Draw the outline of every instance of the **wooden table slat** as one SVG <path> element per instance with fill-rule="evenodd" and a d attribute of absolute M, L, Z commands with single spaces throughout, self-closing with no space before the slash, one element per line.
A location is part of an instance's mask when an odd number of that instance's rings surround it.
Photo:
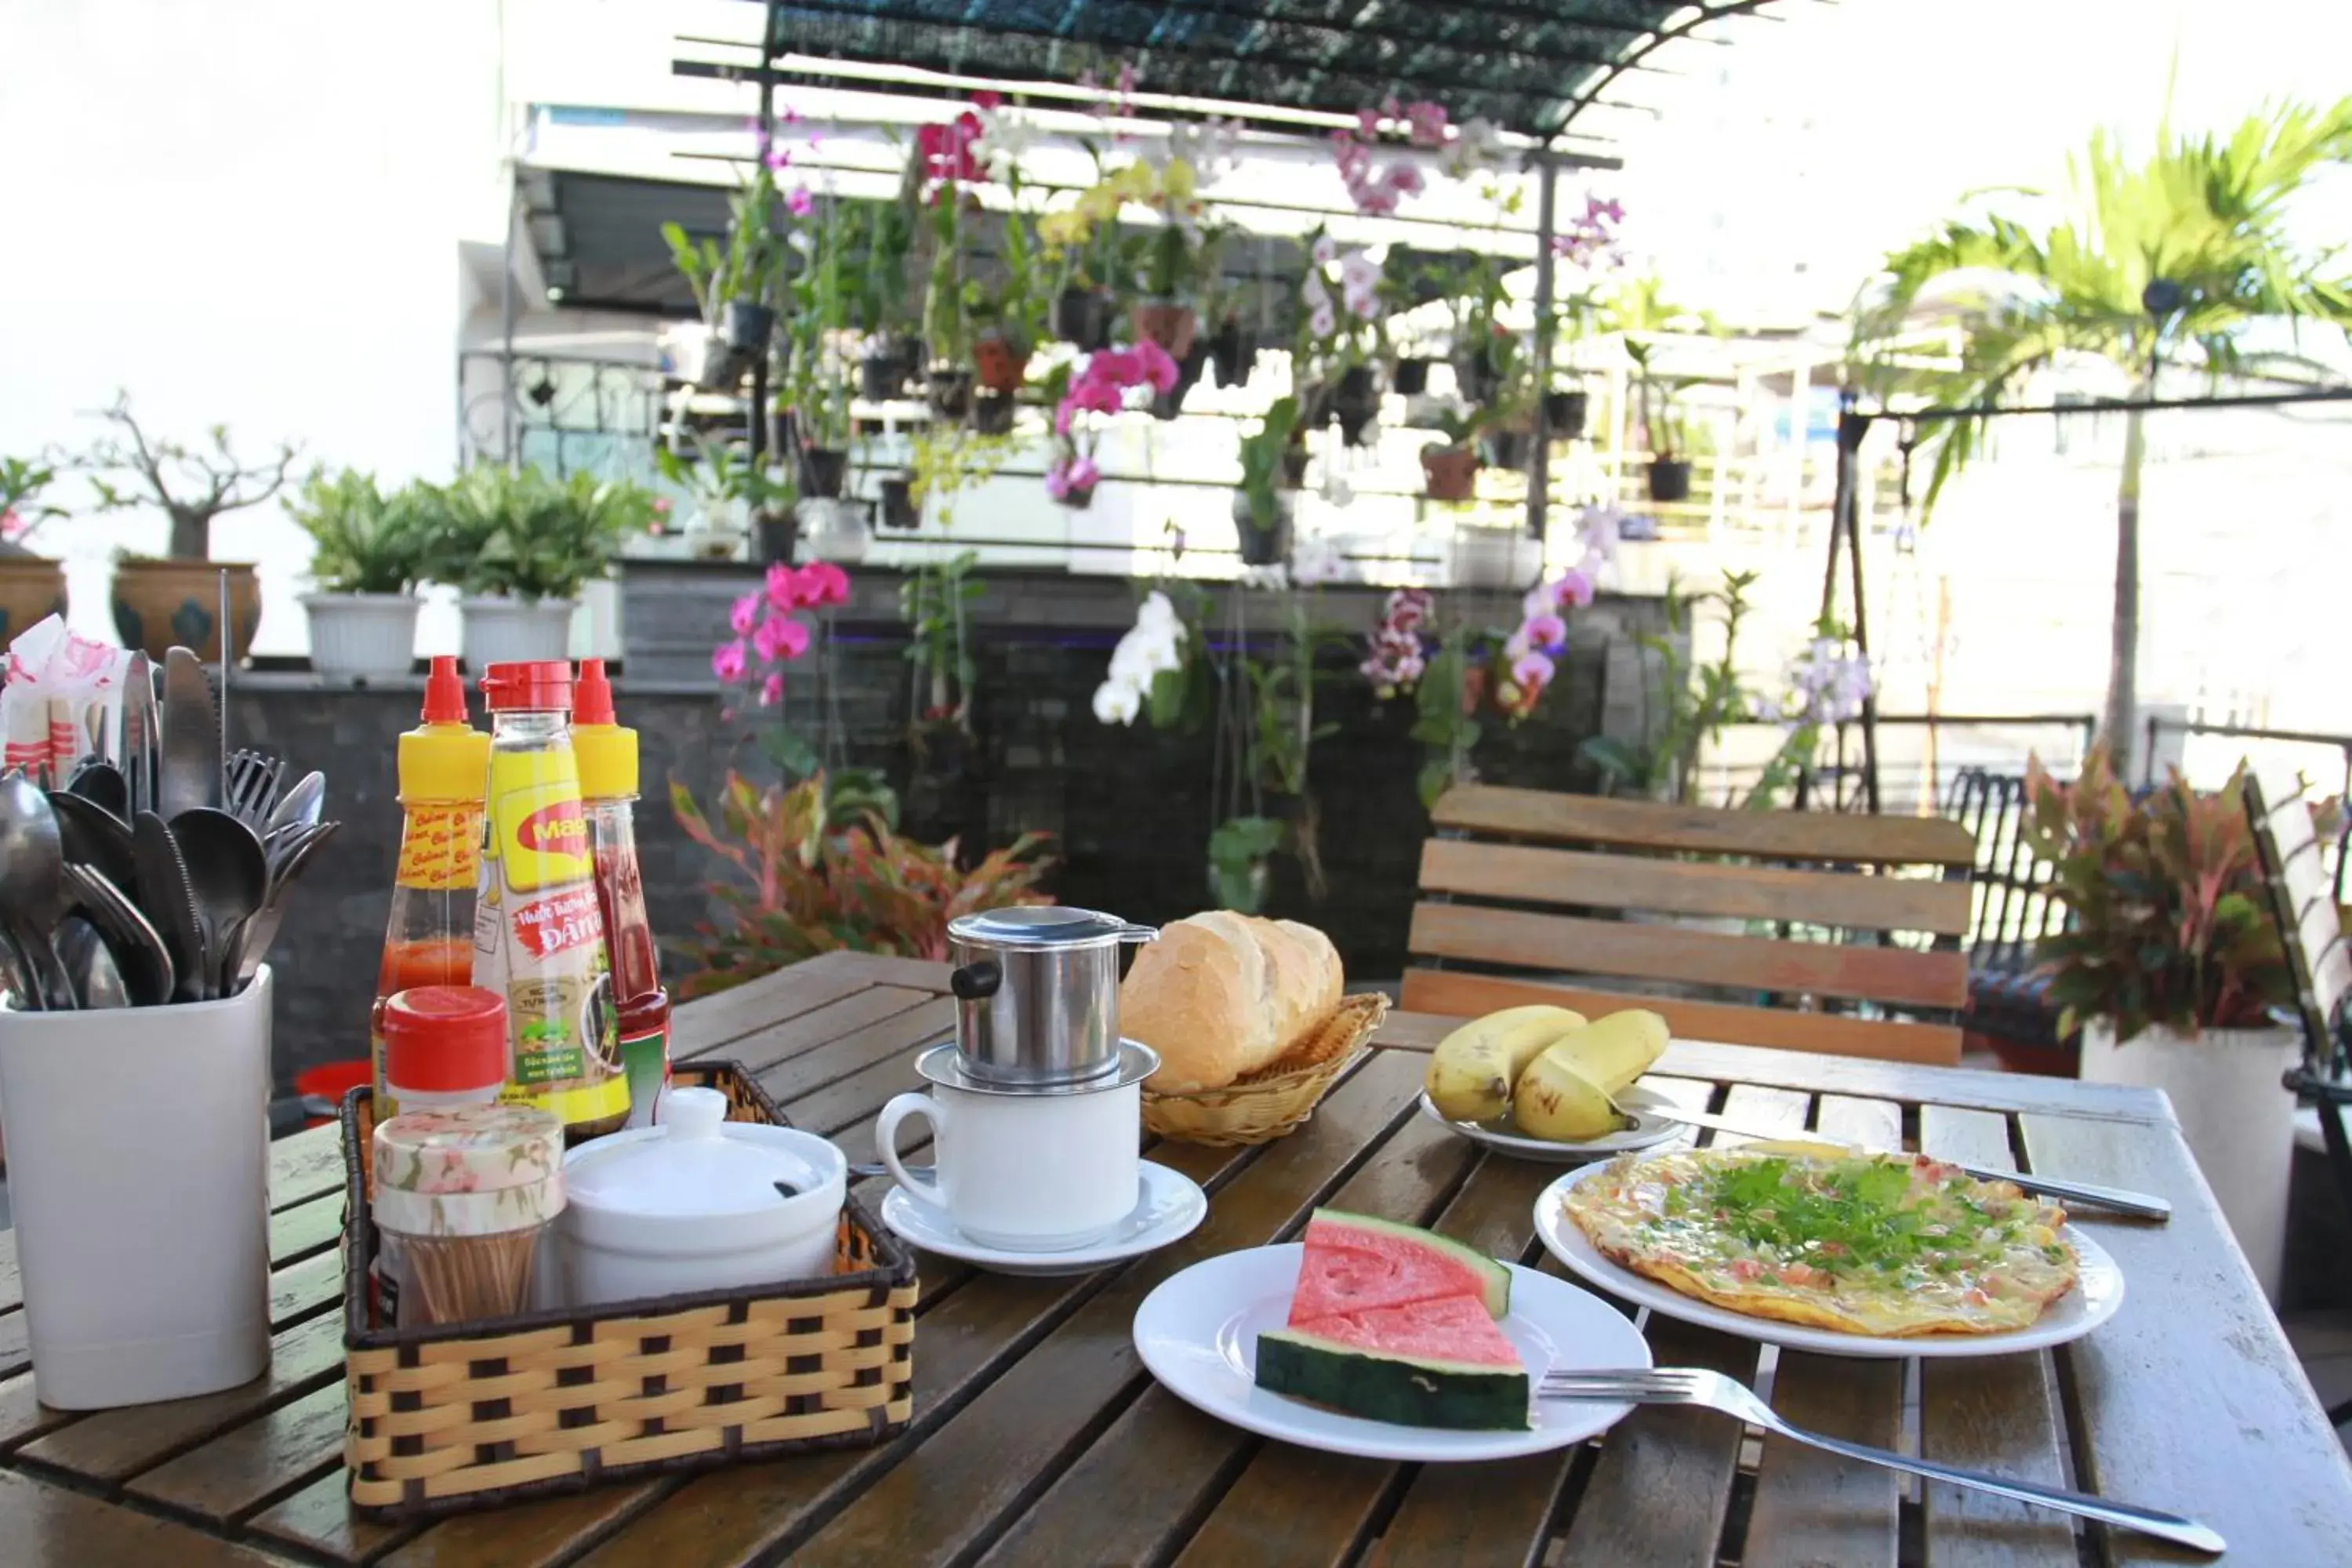
<path fill-rule="evenodd" d="M 876 986 L 855 992 L 829 1004 L 785 1018 L 740 1037 L 693 1054 L 733 1060 L 755 1076 L 823 1047 L 842 1046 L 859 1029 L 934 999 L 933 993 L 894 987 Z M 676 1059 L 693 1059 L 688 1053 L 678 1053 Z M 824 1079 L 811 1078 L 811 1086 Z"/>
<path fill-rule="evenodd" d="M 1923 1360 L 1920 1452 L 1930 1459 L 2050 1484 L 2066 1485 L 2063 1412 L 2051 1356 L 2042 1353 L 1966 1360 Z M 1977 1491 L 1929 1482 L 1923 1495 L 1927 1551 L 1938 1568 L 2074 1568 L 2078 1556 L 2074 1530 L 2063 1517 Z M 1929 1105 L 1921 1110 L 1921 1149 L 1926 1152 L 1989 1168 L 2014 1169 L 2008 1118 L 1998 1113 Z"/>
<path fill-rule="evenodd" d="M 285 1558 L 209 1536 L 184 1524 L 107 1502 L 14 1472 L 0 1471 L 0 1560 L 12 1563 L 55 1564 L 61 1568 L 96 1568 L 100 1565 L 167 1565 L 171 1568 L 283 1568 Z"/>
<path fill-rule="evenodd" d="M 677 1008 L 672 1026 L 672 1051 L 675 1058 L 723 1053 L 726 1045 L 787 1018 L 809 1012 L 880 983 L 871 969 L 849 954 L 826 954 Z"/>
<path fill-rule="evenodd" d="M 2085 1490 L 2193 1514 L 2229 1540 L 2231 1560 L 2250 1563 L 2352 1563 L 2352 1470 L 2274 1315 L 2270 1311 L 2176 1129 L 2028 1114 L 2020 1119 L 2028 1161 L 2032 1170 L 2157 1193 L 2174 1202 L 2174 1216 L 2163 1226 L 2081 1214 L 2076 1221 L 2114 1256 L 2126 1279 L 2126 1298 L 2115 1321 L 2060 1353 L 2061 1374 L 2071 1378 L 2089 1441 L 2075 1451 L 2076 1475 Z M 2116 1564 L 2179 1561 L 2177 1550 L 2117 1531 L 2109 1538 Z"/>

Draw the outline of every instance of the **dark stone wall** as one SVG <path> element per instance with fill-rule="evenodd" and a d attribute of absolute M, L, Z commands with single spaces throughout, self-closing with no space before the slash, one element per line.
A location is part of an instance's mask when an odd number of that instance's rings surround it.
<path fill-rule="evenodd" d="M 729 599 L 754 582 L 747 567 L 632 567 L 624 576 L 625 658 L 616 687 L 621 721 L 640 730 L 646 797 L 636 818 L 651 915 L 658 931 L 681 934 L 704 916 L 715 860 L 679 832 L 666 798 L 673 777 L 707 801 L 730 765 L 765 773 L 753 725 L 782 721 L 814 741 L 834 712 L 841 762 L 884 769 L 901 794 L 908 828 L 933 839 L 959 834 L 969 850 L 1034 830 L 1052 834 L 1057 897 L 1158 923 L 1206 904 L 1205 840 L 1218 816 L 1211 802 L 1211 737 L 1101 725 L 1090 708 L 1112 645 L 1131 623 L 1137 588 L 1126 580 L 1039 574 L 995 576 L 974 615 L 976 743 L 960 777 L 943 784 L 918 764 L 907 737 L 912 692 L 896 613 L 897 574 L 858 572 L 855 600 L 835 616 L 827 660 L 796 666 L 783 710 L 728 714 L 708 663 Z M 394 737 L 416 722 L 422 681 L 371 688 L 325 684 L 308 675 L 241 673 L 232 686 L 233 743 L 262 746 L 329 775 L 329 814 L 345 826 L 308 870 L 278 944 L 277 1067 L 282 1089 L 309 1065 L 362 1057 L 399 833 Z M 1412 788 L 1421 755 L 1405 703 L 1380 704 L 1338 653 L 1317 710 L 1342 726 L 1310 756 L 1329 891 L 1313 902 L 1293 861 L 1277 858 L 1271 910 L 1328 930 L 1358 976 L 1399 973 L 1425 819 Z M 1583 735 L 1640 725 L 1639 660 L 1629 637 L 1659 625 L 1656 601 L 1606 598 L 1580 616 L 1560 679 L 1528 724 L 1491 728 L 1476 759 L 1487 779 L 1559 789 L 1580 785 L 1570 756 Z M 1318 618 L 1352 631 L 1370 628 L 1381 592 L 1326 590 Z M 1492 595 L 1468 612 L 1506 626 L 1516 618 L 1516 595 Z"/>

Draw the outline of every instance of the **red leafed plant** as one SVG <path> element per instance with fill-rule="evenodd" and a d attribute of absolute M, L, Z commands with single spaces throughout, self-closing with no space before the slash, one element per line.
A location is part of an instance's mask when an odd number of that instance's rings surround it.
<path fill-rule="evenodd" d="M 2174 771 L 2166 784 L 2137 801 L 2116 777 L 2105 748 L 2094 748 L 2073 785 L 2053 780 L 2035 759 L 2029 763 L 2025 830 L 2033 851 L 2052 866 L 2051 890 L 2071 911 L 2068 930 L 2042 941 L 2036 952 L 2062 1011 L 2062 1037 L 2085 1018 L 2111 1019 L 2119 1044 L 2156 1024 L 2192 1036 L 2203 1029 L 2261 1026 L 2271 1005 L 2292 999 L 2292 981 L 2270 908 L 2245 805 L 2242 764 L 2221 791 L 2200 795 Z"/>
<path fill-rule="evenodd" d="M 812 775 L 793 785 L 759 785 L 731 771 L 719 792 L 715 825 L 683 784 L 671 783 L 672 808 L 687 835 L 730 864 L 737 874 L 706 885 L 722 912 L 672 945 L 697 965 L 677 986 L 681 999 L 710 994 L 826 952 L 846 950 L 935 960 L 948 957 L 947 923 L 960 915 L 986 909 L 1049 901 L 1035 887 L 1052 863 L 1040 854 L 1045 836 L 1031 834 L 989 855 L 968 872 L 956 866 L 954 842 L 929 847 L 896 833 L 896 798 L 869 775 Z"/>

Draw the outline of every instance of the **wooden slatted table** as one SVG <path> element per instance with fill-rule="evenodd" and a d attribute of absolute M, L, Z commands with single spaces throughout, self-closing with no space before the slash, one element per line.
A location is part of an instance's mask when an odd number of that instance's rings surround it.
<path fill-rule="evenodd" d="M 1198 1258 L 1290 1236 L 1324 1202 L 1430 1225 L 1503 1258 L 1542 1262 L 1530 1207 L 1555 1170 L 1486 1155 L 1412 1112 L 1423 1057 L 1448 1021 L 1401 1014 L 1305 1130 L 1260 1150 L 1154 1149 L 1212 1191 L 1209 1219 L 1186 1241 L 1131 1265 L 1074 1279 L 1013 1279 L 926 1258 L 917 1339 L 915 1426 L 891 1446 L 633 1485 L 425 1525 L 386 1527 L 353 1518 L 344 1502 L 336 1132 L 320 1129 L 280 1142 L 273 1159 L 275 1361 L 267 1379 L 208 1398 L 78 1417 L 41 1407 L 31 1386 L 12 1242 L 0 1236 L 0 1563 L 21 1564 L 377 1563 L 419 1568 L 733 1564 L 1264 1564 L 1864 1565 L 2135 1563 L 2180 1559 L 2138 1537 L 2080 1538 L 2065 1521 L 1744 1435 L 1729 1419 L 1697 1410 L 1642 1409 L 1593 1445 L 1506 1464 L 1431 1468 L 1342 1458 L 1259 1439 L 1191 1410 L 1153 1384 L 1130 1345 L 1130 1317 L 1152 1286 Z M 2231 1562 L 2268 1568 L 2352 1563 L 2352 1471 L 2158 1096 L 2147 1090 L 1678 1043 L 1651 1082 L 1671 1095 L 1761 1125 L 1820 1130 L 2157 1191 L 2179 1206 L 2169 1227 L 2088 1219 L 2127 1278 L 2124 1311 L 2091 1339 L 2055 1352 L 1918 1366 L 1785 1353 L 1662 1319 L 1645 1325 L 1658 1360 L 1769 1380 L 1771 1401 L 1801 1424 L 1948 1460 L 2074 1484 L 2200 1516 L 2231 1540 Z M 874 1113 L 913 1082 L 913 1052 L 950 1027 L 943 966 L 840 953 L 680 1010 L 679 1053 L 731 1056 L 754 1069 L 792 1117 L 870 1160 Z"/>

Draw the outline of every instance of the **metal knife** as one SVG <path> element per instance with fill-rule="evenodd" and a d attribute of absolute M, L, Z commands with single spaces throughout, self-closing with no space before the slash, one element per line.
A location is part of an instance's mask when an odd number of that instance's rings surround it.
<path fill-rule="evenodd" d="M 153 812 L 142 812 L 134 818 L 132 849 L 138 884 L 136 902 L 163 940 L 175 976 L 174 1000 L 190 1002 L 208 999 L 204 976 L 205 934 L 184 859 L 166 823 Z"/>
<path fill-rule="evenodd" d="M 154 789 L 155 758 L 158 738 L 158 721 L 152 665 L 143 652 L 132 651 L 127 660 L 122 716 L 123 738 L 121 765 L 129 788 L 131 811 L 155 809 Z"/>
<path fill-rule="evenodd" d="M 1980 1180 L 2011 1182 L 2024 1191 L 2096 1206 L 2141 1218 L 2168 1222 L 2173 1211 L 2169 1202 L 2155 1194 L 2089 1184 L 2055 1180 L 2034 1174 L 1973 1165 L 1936 1156 L 1943 1163 Z M 1804 1130 L 1769 1131 L 1748 1127 L 1704 1113 L 1687 1111 L 1662 1104 L 1645 1104 L 1633 1113 L 1761 1141 L 1809 1141 L 1860 1147 L 1843 1140 Z"/>
<path fill-rule="evenodd" d="M 216 713 L 204 666 L 193 650 L 174 646 L 167 651 L 162 718 L 161 774 L 157 812 L 168 821 L 189 808 L 217 805 L 222 766 Z"/>

